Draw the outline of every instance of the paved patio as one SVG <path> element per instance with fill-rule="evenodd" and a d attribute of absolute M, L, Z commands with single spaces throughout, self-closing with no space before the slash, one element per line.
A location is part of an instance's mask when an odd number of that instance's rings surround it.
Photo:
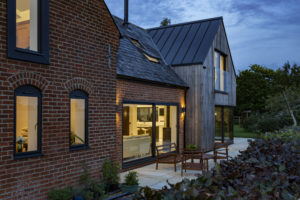
<path fill-rule="evenodd" d="M 159 170 L 155 170 L 155 164 L 153 164 L 133 170 L 137 172 L 138 173 L 140 186 L 148 186 L 154 189 L 161 189 L 163 186 L 168 185 L 166 181 L 168 180 L 169 182 L 173 184 L 179 182 L 184 178 L 186 178 L 191 179 L 196 178 L 197 174 L 202 173 L 200 172 L 187 170 L 187 172 L 184 172 L 183 177 L 181 177 L 181 164 L 177 163 L 177 172 L 174 172 L 174 165 L 164 164 L 159 164 L 158 169 Z M 248 146 L 247 138 L 234 138 L 234 144 L 230 145 L 229 148 L 229 155 L 230 157 L 234 157 L 238 155 L 240 151 L 245 150 Z M 121 176 L 121 182 L 124 182 L 124 179 L 125 175 L 129 172 L 123 172 L 125 173 L 121 173 L 120 178 Z M 209 160 L 209 168 L 213 168 L 214 164 L 213 160 Z M 212 153 L 214 152 L 209 152 Z"/>

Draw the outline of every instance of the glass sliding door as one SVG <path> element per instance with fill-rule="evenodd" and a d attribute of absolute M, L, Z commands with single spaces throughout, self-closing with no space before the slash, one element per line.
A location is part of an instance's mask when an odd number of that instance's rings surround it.
<path fill-rule="evenodd" d="M 215 140 L 225 142 L 232 143 L 233 141 L 233 108 L 229 107 L 228 107 L 219 106 L 215 107 Z"/>
<path fill-rule="evenodd" d="M 224 140 L 225 142 L 229 142 L 233 140 L 233 110 L 232 108 L 224 107 Z"/>
<path fill-rule="evenodd" d="M 152 138 L 153 116 L 153 106 L 151 105 L 124 104 L 123 107 L 123 160 L 125 162 L 152 156 Z"/>
<path fill-rule="evenodd" d="M 215 140 L 222 140 L 222 108 L 220 107 L 215 107 Z"/>
<path fill-rule="evenodd" d="M 173 106 L 157 105 L 156 108 L 156 117 L 157 115 L 156 124 L 156 146 L 160 145 L 173 143 L 177 144 L 177 106 Z M 167 148 L 166 151 L 168 151 Z"/>
<path fill-rule="evenodd" d="M 178 106 L 174 105 L 170 105 L 142 104 L 129 104 L 123 104 L 123 162 L 127 163 L 133 161 L 149 157 L 154 157 L 155 155 L 154 148 L 159 145 L 174 143 L 178 145 L 177 139 L 178 129 Z M 165 149 L 165 153 L 169 151 L 168 149 Z"/>

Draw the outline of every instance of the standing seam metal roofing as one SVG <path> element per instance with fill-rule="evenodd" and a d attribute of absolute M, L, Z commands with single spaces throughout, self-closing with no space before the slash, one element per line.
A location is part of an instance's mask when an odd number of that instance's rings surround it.
<path fill-rule="evenodd" d="M 203 64 L 209 50 L 217 32 L 219 27 L 222 22 L 223 18 L 222 17 L 214 18 L 173 25 L 148 29 L 148 33 L 152 36 L 153 40 L 156 44 L 168 64 L 174 66 L 178 65 L 197 64 Z"/>

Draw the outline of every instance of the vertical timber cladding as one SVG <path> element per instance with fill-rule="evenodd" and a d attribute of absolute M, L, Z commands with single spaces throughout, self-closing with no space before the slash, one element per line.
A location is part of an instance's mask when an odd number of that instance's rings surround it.
<path fill-rule="evenodd" d="M 199 65 L 177 66 L 173 68 L 178 75 L 187 83 L 189 87 L 186 98 L 186 121 L 185 134 L 186 144 L 194 143 L 207 151 L 213 149 L 214 142 L 215 122 L 214 110 L 216 105 L 226 105 L 235 106 L 236 102 L 236 85 L 235 74 L 232 60 L 223 23 L 220 24 L 219 29 L 204 61 L 203 65 Z M 226 65 L 229 69 L 231 81 L 230 90 L 229 94 L 220 94 L 215 92 L 214 54 L 215 48 L 227 55 Z"/>
<path fill-rule="evenodd" d="M 225 30 L 223 23 L 221 23 L 221 24 L 216 35 L 215 39 L 213 43 L 213 49 L 210 50 L 212 50 L 216 49 L 220 51 L 226 55 L 226 67 L 227 67 L 230 74 L 231 81 L 230 82 L 230 89 L 228 93 L 228 94 L 215 93 L 215 105 L 234 106 L 236 106 L 236 77 L 232 59 L 226 35 Z M 211 53 L 212 53 L 213 56 L 213 50 Z M 205 58 L 208 59 L 208 58 L 209 57 Z"/>
<path fill-rule="evenodd" d="M 201 99 L 201 87 L 202 83 L 200 78 L 202 73 L 203 67 L 200 65 L 190 65 L 188 66 L 180 66 L 172 67 L 175 71 L 181 78 L 184 81 L 188 84 L 189 88 L 186 94 L 186 106 L 185 129 L 185 144 L 195 144 L 198 146 L 202 146 L 201 130 L 202 120 L 201 106 L 202 108 Z"/>

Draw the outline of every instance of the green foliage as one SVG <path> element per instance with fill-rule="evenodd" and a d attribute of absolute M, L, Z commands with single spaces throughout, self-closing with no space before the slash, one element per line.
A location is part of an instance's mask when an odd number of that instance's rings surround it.
<path fill-rule="evenodd" d="M 67 188 L 59 189 L 52 189 L 49 193 L 48 195 L 49 199 L 50 200 L 69 200 L 73 198 L 73 191 L 72 187 L 65 187 Z"/>
<path fill-rule="evenodd" d="M 193 180 L 184 179 L 183 181 L 175 184 L 169 184 L 169 188 L 165 187 L 160 190 L 153 190 L 147 187 L 141 189 L 134 199 L 193 199 L 202 199 L 206 200 L 219 199 L 230 199 L 234 200 L 247 199 L 296 199 L 300 198 L 300 172 L 299 168 L 300 164 L 299 150 L 300 142 L 300 130 L 286 130 L 273 134 L 272 136 L 261 139 L 250 141 L 249 147 L 234 159 L 227 161 L 223 161 L 211 171 Z"/>
<path fill-rule="evenodd" d="M 125 185 L 131 186 L 135 185 L 139 185 L 137 172 L 133 171 L 129 172 L 125 177 Z"/>
<path fill-rule="evenodd" d="M 171 25 L 171 19 L 167 18 L 165 18 L 161 21 L 160 25 L 161 27 Z"/>
<path fill-rule="evenodd" d="M 84 167 L 84 171 L 82 175 L 80 177 L 80 183 L 81 187 L 77 192 L 79 196 L 83 196 L 85 200 L 98 200 L 103 199 L 105 198 L 104 189 L 104 185 L 102 184 L 97 183 L 96 181 L 91 178 L 91 175 L 86 167 Z"/>
<path fill-rule="evenodd" d="M 80 137 L 75 134 L 76 133 L 71 132 L 71 143 L 72 145 L 76 145 L 75 139 L 77 138 L 81 143 L 78 144 L 84 144 L 84 140 Z"/>
<path fill-rule="evenodd" d="M 49 192 L 48 196 L 50 200 L 69 200 L 73 199 L 74 196 L 78 196 L 82 197 L 86 200 L 101 200 L 106 198 L 106 196 L 104 192 L 104 185 L 102 184 L 97 183 L 96 181 L 91 178 L 91 176 L 86 167 L 84 167 L 84 171 L 83 173 L 80 177 L 80 187 L 75 189 L 71 187 L 69 187 L 61 189 L 54 189 Z"/>
<path fill-rule="evenodd" d="M 186 149 L 191 150 L 197 150 L 198 149 L 197 145 L 193 144 L 188 144 L 186 147 Z"/>
<path fill-rule="evenodd" d="M 113 184 L 119 184 L 120 179 L 119 174 L 120 167 L 119 164 L 109 160 L 105 160 L 103 165 L 102 168 L 103 178 L 104 184 L 108 185 Z"/>
<path fill-rule="evenodd" d="M 273 114 L 269 113 L 264 113 L 266 114 L 256 115 L 252 115 L 247 119 L 243 121 L 243 128 L 244 128 L 249 131 L 257 133 L 261 133 L 272 132 L 277 131 L 287 126 L 293 125 L 292 124 L 292 122 L 290 116 L 285 114 L 279 115 L 276 116 L 273 112 Z"/>
<path fill-rule="evenodd" d="M 259 65 L 252 65 L 248 70 L 240 71 L 237 77 L 237 104 L 236 111 L 239 115 L 242 111 L 251 110 L 253 113 L 258 112 L 262 113 L 266 111 L 265 106 L 266 105 L 265 101 L 267 97 L 273 94 L 274 90 L 273 86 L 275 73 L 274 70 L 263 67 Z"/>

